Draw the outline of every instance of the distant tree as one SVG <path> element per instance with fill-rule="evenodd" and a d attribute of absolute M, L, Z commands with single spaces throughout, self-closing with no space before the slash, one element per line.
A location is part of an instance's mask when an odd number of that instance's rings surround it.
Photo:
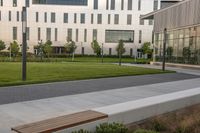
<path fill-rule="evenodd" d="M 66 52 L 72 55 L 72 61 L 74 61 L 75 49 L 76 51 L 77 47 L 74 41 L 70 40 L 72 41 L 67 42 L 65 45 Z"/>
<path fill-rule="evenodd" d="M 6 48 L 5 44 L 1 39 L 0 42 L 0 52 Z"/>
<path fill-rule="evenodd" d="M 10 43 L 10 47 L 7 49 L 10 50 L 13 57 L 16 57 L 19 52 L 20 48 L 17 42 L 18 41 L 12 41 L 14 42 Z"/>
<path fill-rule="evenodd" d="M 53 49 L 52 48 L 52 43 L 49 39 L 45 44 L 42 45 L 43 52 L 49 59 L 50 54 L 51 54 Z"/>
<path fill-rule="evenodd" d="M 183 54 L 182 52 L 184 62 L 186 62 L 186 59 L 188 63 L 190 61 L 191 53 L 192 55 L 190 48 L 191 47 L 184 47 L 183 50 Z"/>
<path fill-rule="evenodd" d="M 99 44 L 96 40 L 93 40 L 92 44 L 91 42 L 91 46 L 94 52 L 97 56 L 100 56 L 101 54 L 101 48 Z"/>
<path fill-rule="evenodd" d="M 173 47 L 168 47 L 166 51 L 167 55 L 169 59 L 172 59 L 173 51 Z"/>
<path fill-rule="evenodd" d="M 195 64 L 200 64 L 200 49 L 196 49 L 198 50 L 195 50 L 194 54 L 195 62 L 196 60 Z"/>
<path fill-rule="evenodd" d="M 150 48 L 151 44 L 150 42 L 145 42 L 142 47 L 141 49 L 143 54 L 146 54 L 152 56 L 153 50 Z"/>
<path fill-rule="evenodd" d="M 122 55 L 125 53 L 125 49 L 123 40 L 119 40 L 119 42 L 116 48 L 117 54 L 118 52 L 119 60 L 119 66 L 121 66 Z"/>

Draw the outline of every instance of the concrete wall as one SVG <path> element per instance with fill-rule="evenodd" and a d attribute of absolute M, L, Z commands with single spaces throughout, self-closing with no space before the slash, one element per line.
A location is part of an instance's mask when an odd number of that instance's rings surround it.
<path fill-rule="evenodd" d="M 140 121 L 154 116 L 173 111 L 200 103 L 200 88 L 194 88 L 196 89 L 192 89 L 173 93 L 157 96 L 152 97 L 135 101 L 132 101 L 124 103 L 113 105 L 108 106 L 94 109 L 92 110 L 97 111 L 106 114 L 108 114 L 108 119 L 105 119 L 78 126 L 71 128 L 58 132 L 59 133 L 71 133 L 71 131 L 82 129 L 93 131 L 95 130 L 96 125 L 99 125 L 100 123 L 109 122 L 118 122 L 126 124 L 128 124 Z"/>

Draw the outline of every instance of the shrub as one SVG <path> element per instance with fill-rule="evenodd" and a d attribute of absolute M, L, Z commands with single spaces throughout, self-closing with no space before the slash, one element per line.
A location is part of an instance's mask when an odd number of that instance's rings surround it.
<path fill-rule="evenodd" d="M 166 129 L 166 128 L 163 122 L 162 122 L 158 120 L 154 120 L 152 123 L 152 126 L 153 130 L 157 131 L 157 132 L 161 131 L 165 131 Z"/>
<path fill-rule="evenodd" d="M 125 125 L 118 123 L 105 123 L 101 124 L 101 125 L 96 127 L 96 133 L 128 133 L 128 130 L 125 126 Z"/>
<path fill-rule="evenodd" d="M 132 133 L 158 133 L 158 132 L 150 130 L 139 129 L 134 132 Z"/>
<path fill-rule="evenodd" d="M 74 131 L 71 133 L 92 133 L 92 132 L 85 130 L 82 129 L 78 131 Z"/>

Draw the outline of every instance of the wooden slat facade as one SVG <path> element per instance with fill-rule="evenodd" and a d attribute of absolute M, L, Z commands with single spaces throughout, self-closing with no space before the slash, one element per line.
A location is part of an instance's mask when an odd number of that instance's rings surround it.
<path fill-rule="evenodd" d="M 155 21 L 154 26 L 154 30 L 155 32 L 159 32 L 164 30 L 164 28 L 171 29 L 175 29 L 179 28 L 184 27 L 195 25 L 196 25 L 200 24 L 200 0 L 185 0 L 185 1 L 175 5 L 162 11 L 158 11 L 160 12 L 154 14 L 154 19 Z"/>

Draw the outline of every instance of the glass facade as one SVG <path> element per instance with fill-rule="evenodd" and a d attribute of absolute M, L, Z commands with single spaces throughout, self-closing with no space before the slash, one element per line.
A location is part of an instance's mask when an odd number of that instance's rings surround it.
<path fill-rule="evenodd" d="M 87 6 L 88 2 L 87 0 L 33 0 L 33 4 L 48 4 L 63 5 L 76 5 L 83 6 Z"/>
<path fill-rule="evenodd" d="M 122 30 L 106 30 L 105 37 L 105 42 L 108 43 L 118 43 L 119 40 L 123 40 L 124 42 L 128 42 L 133 43 L 134 41 L 134 31 Z"/>
<path fill-rule="evenodd" d="M 196 26 L 198 27 L 192 27 L 183 29 L 168 31 L 167 33 L 167 37 L 166 56 L 166 61 L 172 63 L 176 63 L 191 64 L 200 65 L 200 26 Z M 156 33 L 155 36 L 155 47 L 156 61 L 162 61 L 163 57 L 163 34 L 162 32 L 160 33 Z"/>

